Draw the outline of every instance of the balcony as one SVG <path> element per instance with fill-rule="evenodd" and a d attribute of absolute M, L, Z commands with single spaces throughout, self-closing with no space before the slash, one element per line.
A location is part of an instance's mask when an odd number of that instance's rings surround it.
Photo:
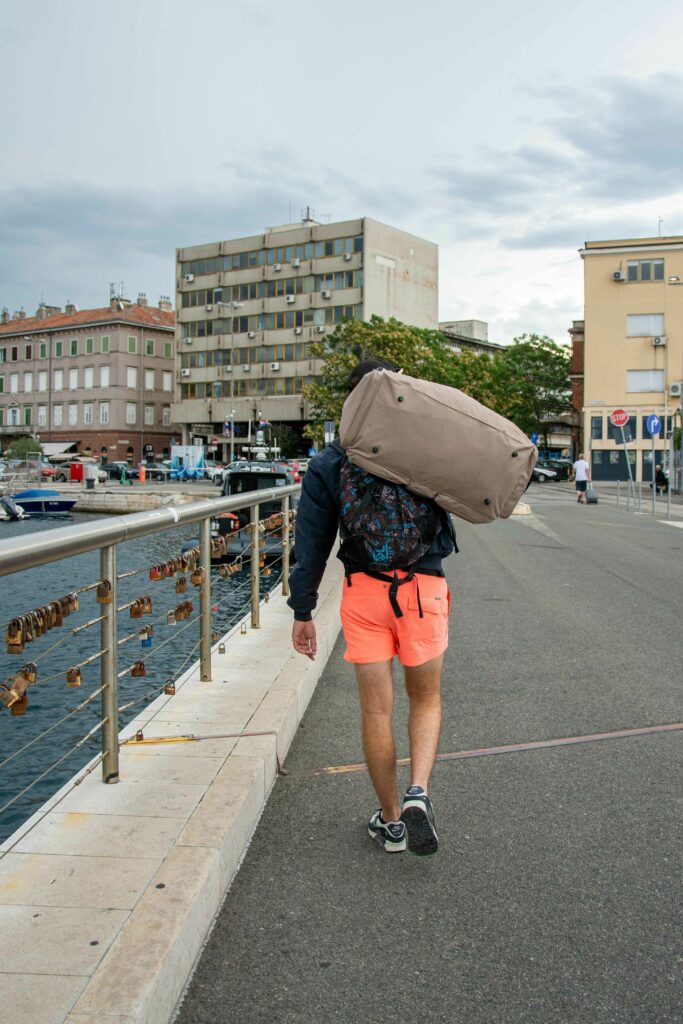
<path fill-rule="evenodd" d="M 36 427 L 32 424 L 5 424 L 0 426 L 0 435 L 33 435 Z"/>

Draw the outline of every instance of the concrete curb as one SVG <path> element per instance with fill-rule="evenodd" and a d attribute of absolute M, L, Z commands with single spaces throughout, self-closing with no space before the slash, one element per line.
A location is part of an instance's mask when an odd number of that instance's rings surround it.
<path fill-rule="evenodd" d="M 196 667 L 181 682 L 174 697 L 160 697 L 122 732 L 128 738 L 141 728 L 146 738 L 192 734 L 213 737 L 197 742 L 122 747 L 120 784 L 106 787 L 93 775 L 74 788 L 70 783 L 2 846 L 9 851 L 0 862 L 0 924 L 7 944 L 36 951 L 30 965 L 17 960 L 14 973 L 0 966 L 0 994 L 19 1007 L 12 1024 L 168 1024 L 259 819 L 276 777 L 278 759 L 283 760 L 341 628 L 338 611 L 342 567 L 333 561 L 322 583 L 317 613 L 318 653 L 315 663 L 294 654 L 291 648 L 291 612 L 281 596 L 272 597 L 262 612 L 262 629 L 241 635 L 237 628 L 228 635 L 225 655 L 214 654 L 214 681 L 200 682 Z"/>

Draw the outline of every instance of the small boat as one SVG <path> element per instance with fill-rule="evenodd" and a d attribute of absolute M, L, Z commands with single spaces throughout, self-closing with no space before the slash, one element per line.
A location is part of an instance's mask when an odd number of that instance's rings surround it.
<path fill-rule="evenodd" d="M 47 488 L 36 488 L 17 493 L 13 495 L 14 500 L 19 503 L 27 515 L 44 515 L 69 514 L 78 499 L 62 495 L 58 491 Z"/>
<path fill-rule="evenodd" d="M 20 520 L 28 517 L 22 505 L 17 505 L 12 496 L 3 494 L 0 498 L 0 521 Z"/>

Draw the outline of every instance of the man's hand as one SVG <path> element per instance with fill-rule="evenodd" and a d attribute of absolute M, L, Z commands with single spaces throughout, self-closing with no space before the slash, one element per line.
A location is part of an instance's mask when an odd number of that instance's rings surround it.
<path fill-rule="evenodd" d="M 314 661 L 317 650 L 316 629 L 315 624 L 311 621 L 295 621 L 293 625 L 292 636 L 293 645 L 296 652 L 307 656 Z"/>

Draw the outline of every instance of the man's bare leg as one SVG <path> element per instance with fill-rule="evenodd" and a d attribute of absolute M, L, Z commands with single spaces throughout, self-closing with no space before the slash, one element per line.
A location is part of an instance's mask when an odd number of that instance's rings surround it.
<path fill-rule="evenodd" d="M 411 759 L 411 785 L 421 786 L 427 793 L 429 780 L 434 764 L 439 740 L 441 724 L 441 676 L 443 664 L 443 655 L 419 666 L 405 667 L 405 684 L 410 703 L 408 725 Z"/>
<path fill-rule="evenodd" d="M 367 664 L 356 664 L 355 668 L 361 708 L 363 745 L 370 775 L 382 809 L 382 817 L 385 822 L 396 821 L 400 819 L 400 809 L 397 798 L 396 753 L 392 724 L 393 696 L 392 661 Z"/>

